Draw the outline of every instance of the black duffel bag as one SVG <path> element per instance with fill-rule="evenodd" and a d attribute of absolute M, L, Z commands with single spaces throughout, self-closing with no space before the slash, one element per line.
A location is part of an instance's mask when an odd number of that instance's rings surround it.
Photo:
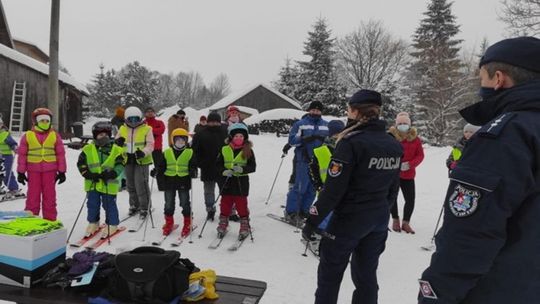
<path fill-rule="evenodd" d="M 139 247 L 131 251 L 122 253 L 116 256 L 115 261 L 115 266 L 116 270 L 109 278 L 108 290 L 107 295 L 116 299 L 132 303 L 168 303 L 177 297 L 182 295 L 189 287 L 189 276 L 194 269 L 194 265 L 187 259 L 180 259 L 180 252 L 172 250 L 166 250 L 156 247 Z"/>

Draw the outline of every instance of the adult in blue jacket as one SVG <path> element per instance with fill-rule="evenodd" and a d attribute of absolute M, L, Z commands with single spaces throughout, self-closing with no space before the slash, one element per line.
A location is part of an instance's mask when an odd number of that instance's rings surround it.
<path fill-rule="evenodd" d="M 288 193 L 285 213 L 287 220 L 296 225 L 300 222 L 297 216 L 307 217 L 309 209 L 315 198 L 315 190 L 309 175 L 309 165 L 310 161 L 313 156 L 313 149 L 321 146 L 328 135 L 327 121 L 321 118 L 323 107 L 322 103 L 318 101 L 312 101 L 308 108 L 308 115 L 304 117 L 293 125 L 289 134 L 289 144 L 295 148 L 295 177 L 294 184 Z"/>
<path fill-rule="evenodd" d="M 460 161 L 450 174 L 450 183 L 444 204 L 445 212 L 444 223 L 436 238 L 436 251 L 432 257 L 430 265 L 424 272 L 420 281 L 419 303 L 474 304 L 540 303 L 540 153 L 540 40 L 531 36 L 501 40 L 487 49 L 480 63 L 481 93 L 482 101 L 459 111 L 466 121 L 483 127 L 472 136 L 466 144 Z"/>

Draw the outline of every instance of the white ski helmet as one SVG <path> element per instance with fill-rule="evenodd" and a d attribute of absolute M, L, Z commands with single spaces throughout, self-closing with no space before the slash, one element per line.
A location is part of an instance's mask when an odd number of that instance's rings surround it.
<path fill-rule="evenodd" d="M 135 127 L 141 124 L 143 115 L 140 109 L 134 106 L 129 106 L 125 111 L 124 115 L 126 124 L 131 127 Z"/>

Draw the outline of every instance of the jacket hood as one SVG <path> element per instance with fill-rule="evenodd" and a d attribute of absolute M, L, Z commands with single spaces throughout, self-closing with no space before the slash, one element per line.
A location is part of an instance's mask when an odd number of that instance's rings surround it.
<path fill-rule="evenodd" d="M 390 127 L 388 132 L 393 136 L 399 141 L 407 140 L 408 141 L 412 141 L 416 139 L 418 135 L 417 129 L 415 127 L 411 127 L 407 133 L 403 135 L 402 134 L 395 126 L 391 126 L 393 127 Z"/>
<path fill-rule="evenodd" d="M 537 81 L 533 81 L 507 89 L 499 94 L 486 100 L 478 102 L 459 111 L 462 117 L 469 123 L 480 126 L 485 124 L 504 113 L 515 111 L 540 111 L 540 82 L 538 79 Z"/>

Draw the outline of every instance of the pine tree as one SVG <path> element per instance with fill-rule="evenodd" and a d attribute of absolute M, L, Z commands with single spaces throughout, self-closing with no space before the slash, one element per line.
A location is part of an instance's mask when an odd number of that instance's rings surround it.
<path fill-rule="evenodd" d="M 449 3 L 445 0 L 432 0 L 424 14 L 425 18 L 421 20 L 420 25 L 413 36 L 413 43 L 414 51 L 410 54 L 414 57 L 414 61 L 409 68 L 409 80 L 414 108 L 414 118 L 421 132 L 428 142 L 435 145 L 442 145 L 453 141 L 454 132 L 462 122 L 458 112 L 467 97 L 468 91 L 463 89 L 470 76 L 463 73 L 462 66 L 459 56 L 461 40 L 454 38 L 459 32 L 459 27 L 456 23 L 456 19 L 451 10 L 452 3 Z"/>
<path fill-rule="evenodd" d="M 123 103 L 127 106 L 137 106 L 142 110 L 149 106 L 154 106 L 158 97 L 158 88 L 159 82 L 158 73 L 150 70 L 143 66 L 137 61 L 132 62 L 134 63 L 129 63 L 119 71 L 118 75 L 120 83 L 122 84 L 121 89 L 121 96 Z"/>
<path fill-rule="evenodd" d="M 100 72 L 93 77 L 92 82 L 89 86 L 89 91 L 90 95 L 88 99 L 86 99 L 85 108 L 88 112 L 84 115 L 90 114 L 96 116 L 101 116 L 106 117 L 110 116 L 114 109 L 119 103 L 121 98 L 120 93 L 120 85 L 115 72 L 114 69 L 105 72 L 103 63 L 99 66 Z"/>
<path fill-rule="evenodd" d="M 289 97 L 293 98 L 296 94 L 296 82 L 299 72 L 298 67 L 291 64 L 291 59 L 287 57 L 285 61 L 285 65 L 280 69 L 279 76 L 279 80 L 272 85 L 281 93 Z"/>
<path fill-rule="evenodd" d="M 299 72 L 294 83 L 295 85 L 294 98 L 298 100 L 303 104 L 309 103 L 316 100 L 321 101 L 327 108 L 326 113 L 336 115 L 341 114 L 344 107 L 344 88 L 338 84 L 337 78 L 335 73 L 334 58 L 335 53 L 334 48 L 335 39 L 331 37 L 331 32 L 325 20 L 321 18 L 315 22 L 312 31 L 308 32 L 308 38 L 304 45 L 303 55 L 311 57 L 310 61 L 299 61 L 298 66 Z"/>

